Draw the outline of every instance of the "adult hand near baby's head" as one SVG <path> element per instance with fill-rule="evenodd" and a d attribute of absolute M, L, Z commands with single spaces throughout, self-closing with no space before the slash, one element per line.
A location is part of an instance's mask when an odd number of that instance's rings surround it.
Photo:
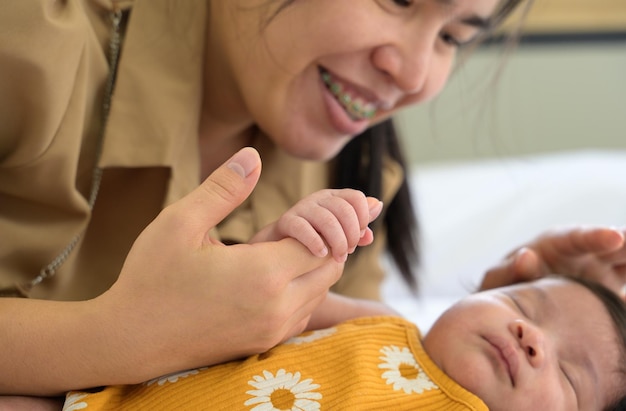
<path fill-rule="evenodd" d="M 481 289 L 487 289 L 535 279 L 550 274 L 556 274 L 582 277 L 599 282 L 617 293 L 623 293 L 623 288 L 626 283 L 626 253 L 625 230 L 605 227 L 574 227 L 557 230 L 549 231 L 541 235 L 531 242 L 509 254 L 502 263 L 487 272 L 481 285 Z"/>
<path fill-rule="evenodd" d="M 201 186 L 184 198 L 168 207 L 140 235 L 131 249 L 118 280 L 110 290 L 100 297 L 126 324 L 123 328 L 130 331 L 128 355 L 144 358 L 145 379 L 172 371 L 216 363 L 263 351 L 303 330 L 308 322 L 311 313 L 324 298 L 328 290 L 340 277 L 343 266 L 330 258 L 315 257 L 298 241 L 291 239 L 247 245 L 226 246 L 209 237 L 209 231 L 214 227 L 249 195 L 259 179 L 261 164 L 257 151 L 247 148 L 240 151 L 204 181 Z M 135 365 L 135 357 L 128 360 Z"/>

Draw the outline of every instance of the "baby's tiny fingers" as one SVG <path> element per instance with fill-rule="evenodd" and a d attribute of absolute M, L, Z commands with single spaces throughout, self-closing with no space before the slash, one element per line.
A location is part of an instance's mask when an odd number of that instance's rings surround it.
<path fill-rule="evenodd" d="M 374 239 L 374 235 L 372 230 L 369 228 L 367 228 L 359 241 L 358 246 L 366 246 L 372 243 Z"/>
<path fill-rule="evenodd" d="M 336 196 L 323 199 L 319 203 L 320 206 L 326 209 L 329 213 L 333 215 L 335 220 L 338 225 L 337 228 L 341 233 L 330 232 L 330 228 L 323 226 L 317 226 L 318 231 L 324 231 L 323 235 L 325 239 L 330 245 L 334 256 L 336 250 L 341 254 L 347 253 L 350 248 L 356 246 L 361 236 L 361 232 L 362 228 L 356 211 L 350 203 L 343 198 Z M 338 237 L 342 237 L 340 242 Z M 343 244 L 345 241 L 345 247 Z"/>
<path fill-rule="evenodd" d="M 367 198 L 369 209 L 369 222 L 373 221 L 379 216 L 383 209 L 383 202 L 373 197 L 369 197 Z"/>
<path fill-rule="evenodd" d="M 329 252 L 325 242 L 316 229 L 307 219 L 298 216 L 287 219 L 283 219 L 279 221 L 280 229 L 283 234 L 287 236 L 292 237 L 302 243 L 314 255 L 318 257 L 325 257 Z"/>

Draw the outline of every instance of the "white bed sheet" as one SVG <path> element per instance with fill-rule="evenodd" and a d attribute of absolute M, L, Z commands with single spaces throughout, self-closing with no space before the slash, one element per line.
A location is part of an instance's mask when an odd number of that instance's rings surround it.
<path fill-rule="evenodd" d="M 496 263 L 511 250 L 550 228 L 575 224 L 626 226 L 626 141 L 624 150 L 602 151 L 587 150 L 493 160 L 432 165 L 416 167 L 411 172 L 411 185 L 421 226 L 422 262 L 419 297 L 411 296 L 393 269 L 383 285 L 383 298 L 393 307 L 424 330 L 428 329 L 436 318 L 449 306 L 472 290 L 480 281 L 485 270 Z"/>

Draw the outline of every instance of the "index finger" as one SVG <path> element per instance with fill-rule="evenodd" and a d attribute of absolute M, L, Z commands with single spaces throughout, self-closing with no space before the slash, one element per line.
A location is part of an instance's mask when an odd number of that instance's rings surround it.
<path fill-rule="evenodd" d="M 604 227 L 580 227 L 551 233 L 540 238 L 538 244 L 539 248 L 546 247 L 563 256 L 572 257 L 578 256 L 589 253 L 609 253 L 617 250 L 624 246 L 624 234 L 617 229 Z"/>

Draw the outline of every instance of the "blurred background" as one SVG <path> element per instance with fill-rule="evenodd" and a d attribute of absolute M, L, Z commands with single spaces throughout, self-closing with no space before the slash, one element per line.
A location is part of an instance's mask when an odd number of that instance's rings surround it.
<path fill-rule="evenodd" d="M 457 69 L 443 94 L 429 105 L 409 109 L 398 116 L 397 122 L 405 138 L 411 160 L 419 163 L 548 152 L 585 148 L 626 149 L 626 0 L 536 0 L 525 23 L 521 42 L 510 55 L 504 55 L 503 44 L 497 43 L 479 48 Z M 515 14 L 510 20 L 510 27 L 520 18 Z"/>

